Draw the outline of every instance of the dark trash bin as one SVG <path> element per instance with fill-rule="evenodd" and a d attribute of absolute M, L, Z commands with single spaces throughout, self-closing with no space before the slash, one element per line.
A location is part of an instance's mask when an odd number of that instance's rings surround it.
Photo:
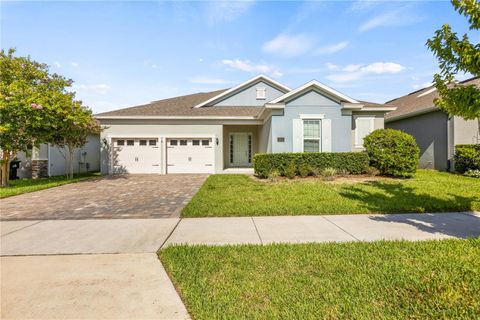
<path fill-rule="evenodd" d="M 19 179 L 18 175 L 17 174 L 17 170 L 19 169 L 21 161 L 17 160 L 14 160 L 10 162 L 10 169 L 9 178 L 10 180 L 14 180 Z"/>

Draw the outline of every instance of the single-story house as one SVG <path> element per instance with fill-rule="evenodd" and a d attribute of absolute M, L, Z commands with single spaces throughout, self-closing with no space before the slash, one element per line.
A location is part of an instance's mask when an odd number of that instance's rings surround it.
<path fill-rule="evenodd" d="M 387 102 L 386 104 L 396 107 L 396 110 L 389 112 L 385 117 L 385 127 L 401 130 L 412 135 L 415 138 L 420 149 L 420 168 L 427 168 L 441 170 L 449 170 L 453 169 L 453 158 L 455 145 L 464 144 L 480 143 L 480 136 L 478 120 L 465 120 L 459 117 L 450 117 L 444 112 L 439 109 L 434 103 L 434 99 L 438 97 L 438 93 L 433 85 Z M 476 77 L 464 81 L 459 84 L 465 85 L 475 85 L 480 87 L 480 79 Z"/>
<path fill-rule="evenodd" d="M 16 158 L 21 161 L 17 172 L 18 178 L 34 178 L 54 176 L 64 175 L 68 160 L 65 159 L 65 149 L 49 144 L 42 144 L 38 147 L 33 147 L 27 155 L 24 151 L 19 153 Z M 87 141 L 83 147 L 76 150 L 74 156 L 74 173 L 82 173 L 90 171 L 100 171 L 100 141 L 98 135 L 89 135 Z"/>
<path fill-rule="evenodd" d="M 259 75 L 229 89 L 189 95 L 156 101 L 143 105 L 102 113 L 94 115 L 106 129 L 100 134 L 101 154 L 101 170 L 102 174 L 123 173 L 220 173 L 237 168 L 250 168 L 255 153 L 301 152 L 346 152 L 363 150 L 363 138 L 375 129 L 384 128 L 384 114 L 397 108 L 393 106 L 356 100 L 315 80 L 307 83 L 294 90 L 264 75 Z"/>

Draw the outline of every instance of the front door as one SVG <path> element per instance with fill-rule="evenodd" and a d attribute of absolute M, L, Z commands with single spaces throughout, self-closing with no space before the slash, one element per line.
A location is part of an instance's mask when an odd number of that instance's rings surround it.
<path fill-rule="evenodd" d="M 230 133 L 230 164 L 236 167 L 251 166 L 252 160 L 252 135 L 249 133 Z"/>

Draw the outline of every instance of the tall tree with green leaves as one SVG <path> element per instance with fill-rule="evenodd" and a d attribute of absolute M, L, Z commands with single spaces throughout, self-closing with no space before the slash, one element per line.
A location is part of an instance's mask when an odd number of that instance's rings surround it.
<path fill-rule="evenodd" d="M 476 77 L 480 76 L 480 43 L 472 43 L 467 34 L 460 36 L 451 29 L 450 25 L 444 24 L 440 29 L 435 32 L 435 36 L 428 40 L 427 45 L 437 58 L 439 62 L 440 72 L 434 75 L 434 84 L 439 93 L 439 98 L 435 100 L 435 104 L 441 109 L 451 116 L 458 116 L 468 120 L 478 119 L 480 133 L 480 89 L 474 85 L 459 85 L 454 82 L 455 75 L 459 73 L 469 73 Z M 469 29 L 477 32 L 480 28 L 480 2 L 476 0 L 450 0 L 455 10 L 466 17 L 470 26 Z"/>
<path fill-rule="evenodd" d="M 57 120 L 54 101 L 60 96 L 66 93 L 66 89 L 71 86 L 72 81 L 59 75 L 50 73 L 46 64 L 39 63 L 28 57 L 20 57 L 14 56 L 15 50 L 10 48 L 7 52 L 3 49 L 0 53 L 0 148 L 2 156 L 0 161 L 1 167 L 0 173 L 1 179 L 1 187 L 9 185 L 9 171 L 10 163 L 20 151 L 27 152 L 32 147 L 48 141 L 56 129 Z"/>

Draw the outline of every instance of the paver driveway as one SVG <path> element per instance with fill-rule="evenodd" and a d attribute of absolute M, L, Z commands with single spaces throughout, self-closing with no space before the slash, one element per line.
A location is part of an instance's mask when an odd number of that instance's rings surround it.
<path fill-rule="evenodd" d="M 119 176 L 108 176 L 100 178 L 6 198 L 0 200 L 0 220 L 34 220 L 57 219 L 128 218 L 163 218 L 178 217 L 182 208 L 197 191 L 208 175 L 123 175 Z"/>

